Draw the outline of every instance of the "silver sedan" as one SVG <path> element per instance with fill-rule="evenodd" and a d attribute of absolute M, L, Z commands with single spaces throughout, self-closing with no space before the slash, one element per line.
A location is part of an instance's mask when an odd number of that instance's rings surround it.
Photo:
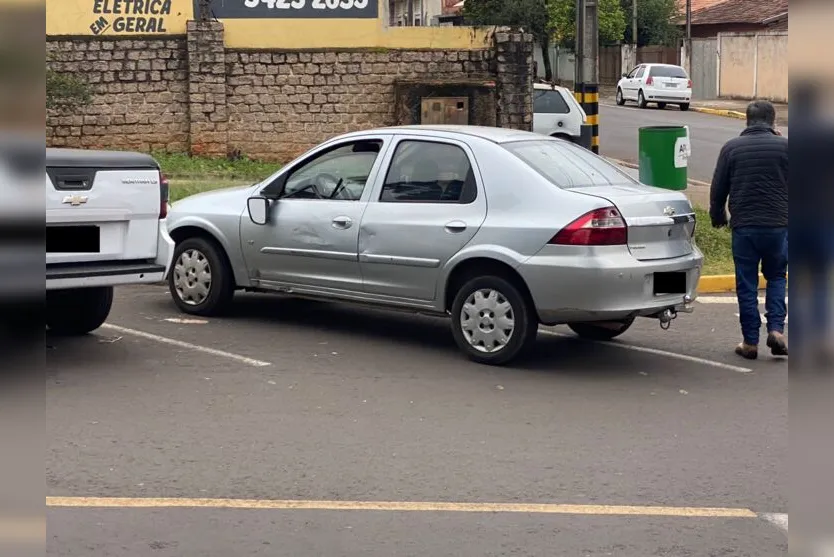
<path fill-rule="evenodd" d="M 452 333 L 461 350 L 473 360 L 488 364 L 506 364 L 532 345 L 539 325 L 567 324 L 581 337 L 607 341 L 625 332 L 637 317 L 655 318 L 665 325 L 680 311 L 691 311 L 703 258 L 693 241 L 695 214 L 684 194 L 642 185 L 605 160 L 568 142 L 507 129 L 464 126 L 410 126 L 357 132 L 338 137 L 317 146 L 257 185 L 198 194 L 173 204 L 166 224 L 177 245 L 169 285 L 174 301 L 184 313 L 215 316 L 228 308 L 237 290 L 279 293 L 364 304 L 451 317 Z"/>

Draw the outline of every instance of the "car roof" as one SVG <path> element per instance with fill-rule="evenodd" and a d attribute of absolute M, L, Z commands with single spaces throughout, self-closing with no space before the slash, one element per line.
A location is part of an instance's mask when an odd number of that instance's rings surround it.
<path fill-rule="evenodd" d="M 393 134 L 406 132 L 412 135 L 423 135 L 427 137 L 439 137 L 463 140 L 474 137 L 499 144 L 516 141 L 548 139 L 546 137 L 536 133 L 508 128 L 502 128 L 485 126 L 463 125 L 408 125 L 372 129 L 349 133 L 333 139 L 346 139 L 377 134 Z"/>
<path fill-rule="evenodd" d="M 558 85 L 554 85 L 547 83 L 534 83 L 534 90 L 560 90 L 564 91 L 568 89 Z"/>
<path fill-rule="evenodd" d="M 682 68 L 682 66 L 673 64 L 659 63 L 645 63 L 640 65 L 646 66 L 669 67 Z"/>

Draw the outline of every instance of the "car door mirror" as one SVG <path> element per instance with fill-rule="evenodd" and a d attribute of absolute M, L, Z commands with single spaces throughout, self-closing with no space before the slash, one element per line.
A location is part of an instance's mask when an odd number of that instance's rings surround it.
<path fill-rule="evenodd" d="M 250 220 L 257 225 L 267 225 L 269 218 L 269 214 L 270 200 L 263 196 L 256 196 L 248 198 L 247 202 L 247 207 Z"/>

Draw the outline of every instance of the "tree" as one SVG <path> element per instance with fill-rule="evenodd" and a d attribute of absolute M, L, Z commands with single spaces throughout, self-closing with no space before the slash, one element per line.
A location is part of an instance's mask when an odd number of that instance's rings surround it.
<path fill-rule="evenodd" d="M 550 24 L 554 31 L 554 38 L 559 45 L 568 48 L 575 48 L 577 17 L 575 0 L 550 0 L 548 5 Z M 598 0 L 599 34 L 599 40 L 601 44 L 611 44 L 623 41 L 626 25 L 626 18 L 620 0 Z"/>
<path fill-rule="evenodd" d="M 476 26 L 505 26 L 520 27 L 532 34 L 542 50 L 546 80 L 550 81 L 552 77 L 552 70 L 548 52 L 553 31 L 548 14 L 548 3 L 555 0 L 466 0 L 463 11 L 465 20 L 469 23 Z"/>
<path fill-rule="evenodd" d="M 637 1 L 638 38 L 637 45 L 642 46 L 653 45 L 676 46 L 682 34 L 679 25 L 679 21 L 682 15 L 677 0 L 621 0 L 622 6 L 625 13 L 632 14 L 633 2 Z M 625 38 L 626 42 L 633 43 L 631 25 L 626 28 Z"/>

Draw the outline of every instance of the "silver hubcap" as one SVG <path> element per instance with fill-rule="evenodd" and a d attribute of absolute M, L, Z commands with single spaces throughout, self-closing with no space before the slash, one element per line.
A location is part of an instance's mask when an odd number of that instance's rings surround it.
<path fill-rule="evenodd" d="M 508 300 L 498 291 L 491 289 L 482 289 L 474 292 L 468 297 L 462 308 L 460 318 L 462 332 L 469 344 L 479 351 L 487 353 L 493 353 L 502 350 L 511 339 L 515 328 L 513 308 Z"/>
<path fill-rule="evenodd" d="M 622 92 L 618 90 L 616 95 L 617 101 L 621 101 L 622 99 Z"/>
<path fill-rule="evenodd" d="M 212 278 L 210 265 L 204 254 L 197 250 L 191 249 L 183 252 L 177 260 L 174 269 L 174 284 L 177 295 L 183 302 L 189 305 L 198 305 L 206 299 L 210 291 Z"/>

